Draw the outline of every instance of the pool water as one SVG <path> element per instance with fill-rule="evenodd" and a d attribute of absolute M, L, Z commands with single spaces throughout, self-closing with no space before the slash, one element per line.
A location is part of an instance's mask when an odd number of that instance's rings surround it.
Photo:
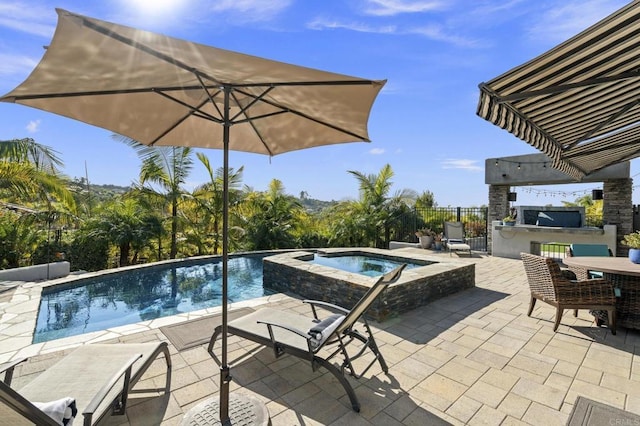
<path fill-rule="evenodd" d="M 52 287 L 43 291 L 33 341 L 35 343 L 91 332 L 217 306 L 222 305 L 222 262 L 218 261 L 177 266 L 153 266 L 79 281 L 77 286 Z M 247 300 L 273 294 L 273 291 L 263 288 L 262 256 L 230 257 L 228 264 L 229 277 L 228 299 L 229 303 Z"/>
<path fill-rule="evenodd" d="M 425 265 L 423 264 L 393 260 L 387 257 L 379 257 L 368 255 L 348 255 L 328 256 L 321 254 L 315 254 L 314 259 L 310 262 L 316 264 L 373 277 L 380 276 L 390 271 L 404 263 L 408 264 L 405 269 L 410 269 Z"/>

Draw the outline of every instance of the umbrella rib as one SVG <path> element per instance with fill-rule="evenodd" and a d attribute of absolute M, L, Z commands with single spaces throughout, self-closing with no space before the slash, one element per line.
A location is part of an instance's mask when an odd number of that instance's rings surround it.
<path fill-rule="evenodd" d="M 260 99 L 265 103 L 269 105 L 280 109 L 284 112 L 288 112 L 298 116 L 309 120 L 317 123 L 326 127 L 339 131 L 343 133 L 357 138 L 366 141 L 370 141 L 367 137 L 360 135 L 345 129 L 315 118 L 309 115 L 302 112 L 279 104 L 275 102 L 271 101 L 267 99 Z M 237 91 L 247 96 L 251 97 L 255 97 L 255 95 L 236 88 L 236 92 Z"/>
<path fill-rule="evenodd" d="M 270 156 L 273 156 L 273 153 L 260 132 L 256 127 L 253 119 L 246 114 L 247 109 L 263 98 L 264 95 L 273 89 L 273 87 L 271 87 L 266 90 L 259 96 L 254 98 L 254 100 L 240 111 L 234 118 L 241 114 L 248 118 L 234 123 L 248 122 L 263 146 Z M 238 104 L 239 102 L 235 95 L 234 90 L 229 90 L 230 95 L 233 97 L 234 101 Z M 256 117 L 257 120 L 261 117 Z"/>
<path fill-rule="evenodd" d="M 134 89 L 95 90 L 95 91 L 72 92 L 58 93 L 46 93 L 14 96 L 13 98 L 17 100 L 27 100 L 49 98 L 80 97 L 81 96 L 102 96 L 124 94 L 144 93 L 166 91 L 175 91 L 202 90 L 202 87 L 198 86 L 172 86 L 170 87 L 146 87 Z"/>
<path fill-rule="evenodd" d="M 201 118 L 205 119 L 209 119 L 219 124 L 223 124 L 223 120 L 219 118 L 209 114 L 200 109 L 209 101 L 209 98 L 205 100 L 198 106 L 192 106 L 187 103 L 167 94 L 163 92 L 158 90 L 153 90 L 160 95 L 189 109 L 190 109 L 190 113 L 185 117 L 184 116 L 185 120 L 189 115 L 195 115 Z"/>
<path fill-rule="evenodd" d="M 259 101 L 263 99 L 270 91 L 274 89 L 274 86 L 269 87 L 257 96 L 253 96 L 253 100 L 250 103 L 243 107 L 241 109 L 237 114 L 230 119 L 231 122 L 235 122 L 236 118 L 242 115 L 248 116 L 247 111 L 254 105 Z M 232 91 L 232 94 L 237 105 L 240 105 L 240 103 Z"/>
<path fill-rule="evenodd" d="M 198 108 L 197 110 L 192 109 L 194 107 L 189 106 L 190 109 L 191 107 L 191 111 L 183 117 L 175 122 L 175 123 L 166 129 L 153 140 L 148 144 L 151 146 L 155 146 L 156 143 L 166 135 L 172 131 L 180 124 L 185 121 L 188 117 L 194 115 L 195 112 L 199 110 L 199 108 L 203 106 L 207 101 L 206 99 Z M 172 98 L 167 96 L 168 99 L 173 100 Z M 174 100 L 177 101 L 179 100 Z M 207 117 L 202 117 L 205 118 Z"/>

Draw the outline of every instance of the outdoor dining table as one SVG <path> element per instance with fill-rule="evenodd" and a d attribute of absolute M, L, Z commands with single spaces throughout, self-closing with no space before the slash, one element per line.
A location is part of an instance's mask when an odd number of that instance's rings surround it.
<path fill-rule="evenodd" d="M 603 273 L 603 278 L 611 282 L 614 287 L 616 294 L 616 318 L 617 324 L 626 328 L 636 329 L 640 329 L 640 264 L 635 264 L 630 261 L 628 257 L 617 257 L 584 256 L 580 257 L 566 257 L 562 262 L 571 268 L 581 268 L 590 271 L 598 271 Z"/>

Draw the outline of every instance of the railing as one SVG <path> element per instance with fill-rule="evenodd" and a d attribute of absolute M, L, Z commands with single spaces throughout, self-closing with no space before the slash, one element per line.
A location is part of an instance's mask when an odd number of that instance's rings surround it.
<path fill-rule="evenodd" d="M 530 253 L 538 255 L 552 258 L 558 261 L 562 261 L 566 257 L 566 253 L 567 247 L 571 244 L 567 243 L 547 242 L 531 242 L 530 244 L 531 246 Z"/>
<path fill-rule="evenodd" d="M 437 207 L 435 208 L 417 208 L 403 215 L 396 220 L 397 225 L 391 230 L 391 240 L 405 242 L 418 242 L 415 232 L 419 229 L 424 228 L 429 228 L 438 234 L 444 232 L 444 222 L 448 221 L 455 222 L 462 222 L 464 226 L 466 241 L 474 251 L 487 251 L 488 207 Z"/>

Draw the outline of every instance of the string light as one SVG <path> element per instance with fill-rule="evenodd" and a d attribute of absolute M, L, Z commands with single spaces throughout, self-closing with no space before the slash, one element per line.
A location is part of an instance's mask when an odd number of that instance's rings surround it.
<path fill-rule="evenodd" d="M 546 168 L 549 161 L 545 160 L 546 161 L 532 161 L 510 160 L 504 159 L 500 158 L 502 159 L 495 159 L 494 163 L 496 167 L 498 167 L 500 163 L 512 164 L 516 164 L 518 169 L 520 169 L 522 165 L 542 165 L 543 168 Z"/>
<path fill-rule="evenodd" d="M 531 187 L 521 186 L 517 188 L 521 191 L 539 196 L 552 197 L 562 197 L 564 198 L 581 196 L 589 194 L 593 195 L 593 190 L 596 189 L 601 190 L 601 188 L 593 188 L 581 190 L 567 191 L 552 190 L 544 189 L 533 188 Z M 633 186 L 634 190 L 640 187 L 640 185 Z"/>
<path fill-rule="evenodd" d="M 542 195 L 546 197 L 574 197 L 586 195 L 588 194 L 593 195 L 593 190 L 595 189 L 602 190 L 602 188 L 591 188 L 582 190 L 568 191 L 560 191 L 546 190 L 523 186 L 518 186 L 522 191 L 540 196 Z M 542 168 L 547 168 L 547 164 L 551 161 L 527 161 L 511 160 L 500 158 L 501 159 L 496 158 L 494 163 L 497 168 L 500 163 L 515 164 L 518 170 L 521 170 L 522 165 L 542 165 Z M 632 187 L 633 190 L 640 188 L 640 184 Z M 632 179 L 640 174 L 639 173 L 631 177 Z"/>

